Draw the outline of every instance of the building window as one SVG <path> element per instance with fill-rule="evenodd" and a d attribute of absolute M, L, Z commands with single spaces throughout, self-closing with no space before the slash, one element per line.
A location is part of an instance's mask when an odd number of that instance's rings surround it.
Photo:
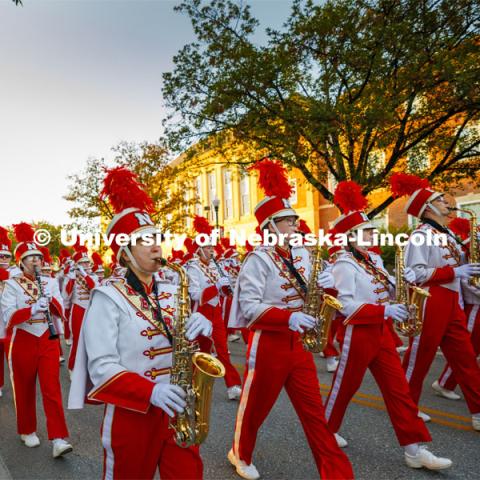
<path fill-rule="evenodd" d="M 388 214 L 387 210 L 385 210 L 379 214 L 372 219 L 371 218 L 371 223 L 373 224 L 376 229 L 388 231 Z"/>
<path fill-rule="evenodd" d="M 224 180 L 224 219 L 228 219 L 233 217 L 233 203 L 232 180 L 232 172 L 229 170 L 224 170 L 223 174 Z"/>
<path fill-rule="evenodd" d="M 477 217 L 477 221 L 480 217 L 480 199 L 477 201 L 463 202 L 457 200 L 457 208 L 471 210 Z M 457 212 L 458 216 L 465 218 L 469 220 L 471 218 L 470 217 L 467 213 L 463 212 Z"/>
<path fill-rule="evenodd" d="M 240 181 L 240 188 L 241 210 L 241 216 L 250 215 L 251 212 L 250 205 L 250 188 L 249 177 L 247 173 L 242 173 Z"/>
<path fill-rule="evenodd" d="M 430 167 L 430 162 L 428 152 L 428 148 L 425 143 L 421 142 L 415 146 L 410 149 L 407 154 L 407 168 L 409 173 L 421 174 Z"/>
<path fill-rule="evenodd" d="M 196 215 L 203 215 L 203 210 L 201 202 L 202 200 L 202 189 L 201 178 L 199 175 L 195 180 L 195 193 L 196 197 L 195 212 Z"/>
<path fill-rule="evenodd" d="M 289 199 L 289 202 L 292 206 L 297 204 L 298 199 L 297 190 L 297 179 L 294 178 L 292 179 L 293 178 L 289 179 L 289 184 L 291 185 L 292 189 L 292 193 Z"/>
<path fill-rule="evenodd" d="M 216 178 L 215 170 L 207 174 L 208 196 L 208 206 L 210 207 L 208 211 L 209 220 L 213 222 L 215 221 L 215 213 L 212 204 L 213 200 L 217 197 Z"/>
<path fill-rule="evenodd" d="M 367 171 L 369 175 L 376 175 L 380 174 L 383 170 L 385 166 L 385 156 L 386 156 L 384 151 L 377 151 L 379 150 L 371 152 L 368 156 L 367 165 Z"/>

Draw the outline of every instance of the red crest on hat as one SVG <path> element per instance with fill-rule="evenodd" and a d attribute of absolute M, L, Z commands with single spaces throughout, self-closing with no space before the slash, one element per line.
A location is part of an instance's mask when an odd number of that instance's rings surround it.
<path fill-rule="evenodd" d="M 334 226 L 336 233 L 344 234 L 354 229 L 361 227 L 373 227 L 368 217 L 363 210 L 368 204 L 367 200 L 362 193 L 360 185 L 353 181 L 341 181 L 338 184 L 334 193 L 334 202 L 343 214 L 334 222 Z"/>
<path fill-rule="evenodd" d="M 32 255 L 43 255 L 39 248 L 34 239 L 35 232 L 32 226 L 22 221 L 21 223 L 13 225 L 14 233 L 15 237 L 18 242 L 14 253 L 17 264 L 27 256 Z"/>
<path fill-rule="evenodd" d="M 116 214 L 110 223 L 107 229 L 107 235 L 114 235 L 111 245 L 112 249 L 117 256 L 125 247 L 120 246 L 115 240 L 117 235 L 124 234 L 130 237 L 136 234 L 156 234 L 158 231 L 149 215 L 154 212 L 154 204 L 152 199 L 144 190 L 143 186 L 139 183 L 136 175 L 131 171 L 124 167 L 118 167 L 106 170 L 107 174 L 104 180 L 104 185 L 99 197 L 103 199 L 107 199 L 112 206 Z"/>
<path fill-rule="evenodd" d="M 0 253 L 5 255 L 10 254 L 11 256 L 11 241 L 9 237 L 8 230 L 3 227 L 0 227 Z"/>

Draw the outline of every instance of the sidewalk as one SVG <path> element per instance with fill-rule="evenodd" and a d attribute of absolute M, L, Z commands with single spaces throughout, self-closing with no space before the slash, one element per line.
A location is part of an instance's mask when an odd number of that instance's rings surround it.
<path fill-rule="evenodd" d="M 1 455 L 0 453 L 0 480 L 12 480 L 12 478 L 5 464 Z"/>

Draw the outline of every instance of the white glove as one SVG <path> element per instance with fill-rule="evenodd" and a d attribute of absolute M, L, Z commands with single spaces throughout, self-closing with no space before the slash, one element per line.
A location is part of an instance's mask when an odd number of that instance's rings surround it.
<path fill-rule="evenodd" d="M 39 313 L 47 311 L 49 307 L 49 302 L 47 298 L 45 297 L 40 297 L 37 301 L 37 302 L 33 304 L 31 308 L 31 312 L 32 316 L 33 316 Z"/>
<path fill-rule="evenodd" d="M 213 328 L 212 324 L 205 316 L 198 312 L 194 312 L 187 321 L 186 326 L 186 335 L 187 340 L 192 341 L 196 339 L 200 334 L 208 338 L 212 333 Z"/>
<path fill-rule="evenodd" d="M 409 267 L 408 267 L 404 269 L 404 274 L 403 276 L 406 282 L 410 283 L 414 283 L 416 280 L 416 275 L 413 269 Z"/>
<path fill-rule="evenodd" d="M 185 399 L 186 395 L 185 391 L 180 387 L 176 385 L 166 384 L 159 384 L 154 385 L 150 400 L 151 404 L 162 409 L 171 417 L 175 416 L 174 411 L 178 413 L 183 413 L 186 405 Z"/>
<path fill-rule="evenodd" d="M 229 280 L 228 277 L 220 277 L 218 281 L 217 281 L 215 285 L 219 291 L 224 287 L 230 286 Z"/>
<path fill-rule="evenodd" d="M 66 275 L 66 276 L 68 279 L 75 280 L 76 276 L 76 272 L 72 265 Z"/>
<path fill-rule="evenodd" d="M 303 327 L 310 329 L 314 327 L 316 323 L 315 318 L 309 315 L 302 312 L 293 312 L 289 319 L 289 329 L 301 333 L 305 332 L 304 331 Z"/>
<path fill-rule="evenodd" d="M 480 264 L 476 263 L 471 263 L 473 264 L 467 264 L 459 266 L 454 268 L 455 276 L 457 278 L 463 278 L 468 279 L 472 277 L 473 276 L 480 275 Z"/>
<path fill-rule="evenodd" d="M 405 321 L 408 317 L 408 311 L 405 305 L 401 304 L 389 304 L 385 306 L 385 317 L 390 317 L 396 322 L 400 322 Z"/>
<path fill-rule="evenodd" d="M 317 285 L 321 288 L 327 289 L 328 288 L 334 288 L 335 284 L 335 281 L 333 275 L 328 271 L 323 271 L 318 274 L 317 279 Z"/>

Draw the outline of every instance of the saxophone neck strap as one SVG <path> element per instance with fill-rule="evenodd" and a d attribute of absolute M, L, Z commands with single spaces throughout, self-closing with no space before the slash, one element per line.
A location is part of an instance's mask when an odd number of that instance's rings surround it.
<path fill-rule="evenodd" d="M 301 289 L 305 296 L 307 294 L 308 288 L 303 278 L 298 271 L 294 265 L 293 262 L 286 258 L 280 255 L 279 256 L 280 258 L 285 265 L 293 276 L 294 276 L 298 283 Z"/>
<path fill-rule="evenodd" d="M 163 317 L 159 300 L 158 295 L 158 291 L 157 282 L 154 281 L 152 290 L 154 295 L 156 306 L 153 304 L 142 283 L 131 269 L 128 269 L 125 278 L 130 287 L 143 297 L 151 309 L 157 321 L 159 321 L 164 329 L 168 340 L 171 346 L 173 343 L 173 337 L 171 332 Z"/>

